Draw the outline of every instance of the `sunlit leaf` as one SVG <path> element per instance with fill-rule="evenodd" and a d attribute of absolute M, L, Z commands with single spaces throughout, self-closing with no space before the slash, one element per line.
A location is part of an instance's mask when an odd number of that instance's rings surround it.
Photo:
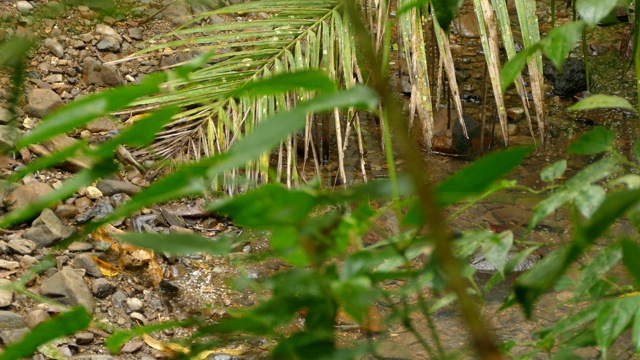
<path fill-rule="evenodd" d="M 589 185 L 580 190 L 576 195 L 574 199 L 574 203 L 576 207 L 579 211 L 585 218 L 589 219 L 606 198 L 606 191 L 601 186 L 595 185 Z"/>
<path fill-rule="evenodd" d="M 92 255 L 91 257 L 96 264 L 97 264 L 100 269 L 101 273 L 105 276 L 111 277 L 117 275 L 121 272 L 119 270 L 110 264 L 102 260 L 101 260 L 97 257 Z"/>
<path fill-rule="evenodd" d="M 635 314 L 640 303 L 640 296 L 633 296 L 616 299 L 607 304 L 609 305 L 600 310 L 595 322 L 595 333 L 597 342 L 602 352 L 606 353 L 611 345 L 628 325 Z"/>
<path fill-rule="evenodd" d="M 600 251 L 582 270 L 576 282 L 577 286 L 574 292 L 574 297 L 577 301 L 581 297 L 600 280 L 602 276 L 621 260 L 623 255 L 622 250 L 620 246 L 607 246 Z"/>
<path fill-rule="evenodd" d="M 504 267 L 508 260 L 508 256 L 513 244 L 513 233 L 509 231 L 503 233 L 498 237 L 498 241 L 488 241 L 482 248 L 482 254 L 496 269 L 499 273 L 504 274 Z"/>
<path fill-rule="evenodd" d="M 560 70 L 563 63 L 569 54 L 574 45 L 578 42 L 587 25 L 584 21 L 577 21 L 575 22 L 571 22 L 564 25 L 553 28 L 545 39 L 541 41 L 542 48 L 545 54 L 552 62 L 557 69 Z"/>
<path fill-rule="evenodd" d="M 581 100 L 567 109 L 567 110 L 571 111 L 575 111 L 588 110 L 602 108 L 610 108 L 621 109 L 633 112 L 637 112 L 637 109 L 632 106 L 627 99 L 621 97 L 601 94 L 596 94 Z"/>
<path fill-rule="evenodd" d="M 67 336 L 84 329 L 88 327 L 92 319 L 84 307 L 76 307 L 70 310 L 43 322 L 36 326 L 19 341 L 5 346 L 3 351 L 0 355 L 0 360 L 12 360 L 31 356 L 36 351 L 39 346 L 57 338 Z"/>
<path fill-rule="evenodd" d="M 522 71 L 527 63 L 528 57 L 533 55 L 538 50 L 541 48 L 541 45 L 537 44 L 534 46 L 532 46 L 518 53 L 512 58 L 503 65 L 500 71 L 500 75 L 501 87 L 503 93 L 506 92 L 507 88 L 514 82 L 516 78 Z"/>
<path fill-rule="evenodd" d="M 576 2 L 575 6 L 576 12 L 580 15 L 581 19 L 587 22 L 591 26 L 595 26 L 602 20 L 610 14 L 617 5 L 618 1 L 590 0 L 575 0 Z"/>
<path fill-rule="evenodd" d="M 273 76 L 248 83 L 231 92 L 225 96 L 229 97 L 254 96 L 270 96 L 280 93 L 284 93 L 298 89 L 302 89 L 309 91 L 334 92 L 337 88 L 336 84 L 324 71 L 316 70 L 301 70 L 297 71 L 280 73 Z"/>

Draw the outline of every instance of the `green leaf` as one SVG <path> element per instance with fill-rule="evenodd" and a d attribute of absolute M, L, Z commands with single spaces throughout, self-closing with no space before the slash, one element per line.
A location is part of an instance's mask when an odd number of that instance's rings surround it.
<path fill-rule="evenodd" d="M 638 309 L 640 302 L 640 296 L 631 296 L 613 300 L 600 310 L 595 322 L 595 333 L 596 339 L 602 353 L 606 353 L 611 345 L 628 325 Z"/>
<path fill-rule="evenodd" d="M 640 162 L 640 138 L 639 140 L 636 140 L 635 144 L 634 142 L 633 151 L 637 162 Z"/>
<path fill-rule="evenodd" d="M 266 229 L 281 226 L 295 226 L 306 218 L 317 202 L 316 197 L 306 190 L 289 190 L 278 184 L 268 184 L 246 194 L 240 195 L 233 198 L 214 203 L 206 207 L 209 211 L 222 213 L 231 217 L 237 225 Z"/>
<path fill-rule="evenodd" d="M 452 21 L 455 17 L 463 3 L 463 0 L 431 0 L 430 2 L 439 24 L 446 33 L 448 30 Z"/>
<path fill-rule="evenodd" d="M 136 99 L 143 96 L 153 94 L 159 90 L 159 85 L 166 80 L 166 76 L 162 73 L 145 76 L 140 84 L 123 86 L 83 98 L 59 109 L 48 116 L 34 129 L 19 140 L 16 145 L 18 149 L 43 141 L 52 137 L 75 129 L 100 116 L 108 114 L 113 111 L 121 109 Z"/>
<path fill-rule="evenodd" d="M 507 61 L 503 66 L 500 72 L 500 76 L 501 86 L 502 92 L 505 93 L 508 87 L 515 81 L 516 77 L 520 74 L 527 63 L 528 58 L 534 54 L 541 48 L 541 44 L 536 44 L 518 53 L 512 58 Z"/>
<path fill-rule="evenodd" d="M 576 11 L 580 16 L 582 20 L 586 21 L 589 25 L 593 27 L 595 26 L 612 12 L 616 6 L 618 2 L 609 0 L 577 0 L 575 5 Z"/>
<path fill-rule="evenodd" d="M 15 182 L 21 179 L 28 174 L 36 173 L 36 172 L 56 165 L 73 156 L 82 148 L 87 148 L 88 144 L 84 140 L 80 140 L 58 151 L 54 152 L 47 156 L 42 156 L 29 163 L 24 167 L 9 177 L 8 181 Z"/>
<path fill-rule="evenodd" d="M 552 213 L 564 204 L 574 199 L 582 189 L 594 182 L 609 176 L 617 171 L 617 167 L 618 161 L 613 158 L 604 158 L 595 163 L 590 165 L 579 172 L 571 178 L 561 187 L 557 191 L 547 198 L 536 205 L 534 209 L 534 214 L 527 229 L 531 229 L 541 220 Z"/>
<path fill-rule="evenodd" d="M 84 307 L 76 307 L 70 310 L 43 322 L 36 326 L 19 341 L 5 346 L 3 351 L 0 355 L 0 360 L 11 360 L 31 356 L 41 344 L 44 344 L 54 339 L 72 334 L 80 330 L 86 329 L 89 325 L 92 319 Z"/>
<path fill-rule="evenodd" d="M 131 338 L 158 331 L 180 327 L 188 326 L 194 323 L 194 321 L 190 319 L 185 321 L 175 322 L 168 322 L 136 327 L 129 330 L 117 330 L 105 340 L 105 345 L 111 353 L 117 353 L 122 345 L 131 339 Z"/>
<path fill-rule="evenodd" d="M 265 96 L 270 96 L 281 93 L 284 93 L 299 89 L 303 89 L 307 91 L 317 91 L 331 93 L 336 91 L 337 87 L 336 83 L 322 70 L 301 70 L 293 72 L 283 72 L 270 77 L 250 82 L 228 93 L 225 97 L 233 97 L 254 96 L 258 97 Z"/>
<path fill-rule="evenodd" d="M 634 322 L 632 326 L 632 344 L 636 350 L 636 353 L 640 352 L 640 307 L 636 312 Z"/>
<path fill-rule="evenodd" d="M 306 253 L 302 247 L 300 234 L 295 227 L 277 227 L 272 230 L 270 241 L 273 251 L 289 263 L 295 266 L 302 267 L 308 266 L 310 264 L 310 260 Z"/>
<path fill-rule="evenodd" d="M 348 278 L 341 281 L 335 281 L 331 284 L 338 303 L 345 312 L 350 315 L 360 324 L 364 324 L 367 318 L 368 311 L 372 303 L 371 299 L 376 298 L 376 294 L 372 287 L 372 282 L 368 276 L 356 276 L 358 277 Z"/>
<path fill-rule="evenodd" d="M 492 183 L 506 175 L 521 163 L 532 151 L 532 147 L 515 147 L 510 149 L 494 152 L 466 166 L 440 183 L 436 188 L 435 193 L 440 205 L 444 207 L 455 203 L 481 193 L 490 187 Z"/>
<path fill-rule="evenodd" d="M 574 292 L 574 299 L 577 301 L 588 291 L 600 281 L 602 276 L 621 260 L 623 255 L 621 246 L 614 246 L 605 247 L 580 271 L 578 279 L 576 282 L 577 286 Z"/>
<path fill-rule="evenodd" d="M 578 191 L 574 199 L 574 203 L 579 211 L 585 218 L 589 219 L 606 198 L 606 192 L 601 186 L 595 185 L 590 185 Z"/>
<path fill-rule="evenodd" d="M 578 42 L 587 25 L 584 21 L 577 21 L 553 28 L 545 39 L 541 41 L 542 48 L 545 54 L 555 66 L 560 71 L 562 64 L 569 54 L 574 45 Z"/>
<path fill-rule="evenodd" d="M 571 111 L 575 111 L 588 110 L 602 108 L 614 108 L 621 109 L 633 112 L 637 112 L 637 109 L 632 106 L 627 99 L 621 97 L 601 94 L 596 94 L 581 100 L 567 109 L 567 110 Z"/>
<path fill-rule="evenodd" d="M 542 181 L 549 182 L 553 181 L 558 178 L 564 174 L 567 168 L 567 160 L 565 159 L 556 162 L 550 165 L 545 166 L 541 171 L 540 176 Z"/>
<path fill-rule="evenodd" d="M 26 59 L 31 48 L 34 44 L 34 41 L 29 39 L 27 35 L 20 35 L 18 36 L 12 36 L 5 41 L 0 46 L 0 68 L 15 67 L 22 61 Z"/>
<path fill-rule="evenodd" d="M 141 247 L 151 249 L 159 253 L 168 253 L 176 256 L 204 253 L 216 256 L 225 255 L 230 252 L 232 241 L 230 238 L 223 237 L 214 240 L 197 234 L 163 234 L 141 233 L 126 233 L 117 237 L 123 241 Z"/>
<path fill-rule="evenodd" d="M 640 246 L 636 241 L 629 239 L 624 238 L 621 242 L 622 246 L 623 258 L 623 264 L 633 279 L 636 285 L 640 284 L 640 261 L 637 260 L 640 259 Z"/>
<path fill-rule="evenodd" d="M 504 269 L 508 259 L 507 257 L 513 245 L 513 233 L 509 231 L 502 233 L 496 240 L 498 241 L 493 241 L 494 238 L 490 238 L 482 248 L 482 254 L 496 269 L 500 274 L 504 275 Z"/>
<path fill-rule="evenodd" d="M 574 242 L 578 246 L 585 247 L 591 244 L 599 237 L 603 235 L 610 226 L 628 211 L 640 202 L 640 189 L 623 190 L 612 193 L 608 195 L 604 202 L 592 216 L 586 227 L 577 229 Z"/>

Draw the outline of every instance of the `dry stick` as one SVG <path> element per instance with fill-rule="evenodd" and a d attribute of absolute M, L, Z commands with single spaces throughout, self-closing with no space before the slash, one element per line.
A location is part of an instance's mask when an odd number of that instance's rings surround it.
<path fill-rule="evenodd" d="M 453 238 L 453 234 L 447 226 L 444 216 L 438 206 L 432 190 L 434 186 L 430 184 L 421 154 L 415 143 L 411 141 L 407 133 L 406 122 L 401 119 L 401 112 L 396 103 L 388 85 L 388 75 L 380 73 L 380 64 L 376 61 L 378 57 L 369 38 L 368 33 L 364 26 L 362 14 L 355 4 L 350 1 L 344 1 L 346 8 L 352 19 L 351 23 L 364 60 L 371 70 L 371 86 L 380 95 L 382 106 L 387 110 L 390 117 L 390 124 L 394 129 L 393 133 L 395 142 L 401 149 L 403 154 L 406 158 L 406 167 L 416 186 L 416 193 L 420 202 L 425 222 L 431 230 L 435 244 L 435 255 L 447 278 L 447 285 L 458 297 L 458 302 L 473 341 L 476 350 L 481 359 L 503 359 L 502 355 L 495 343 L 493 335 L 489 330 L 475 302 L 467 293 L 468 281 L 462 277 L 462 265 L 452 252 L 451 245 Z"/>
<path fill-rule="evenodd" d="M 484 140 L 486 121 L 486 104 L 488 89 L 487 74 L 488 70 L 486 65 L 484 68 L 483 77 L 484 87 L 482 101 L 481 123 L 480 136 L 480 154 L 483 155 L 484 149 Z"/>
<path fill-rule="evenodd" d="M 362 134 L 359 116 L 358 112 L 355 112 L 355 122 L 354 126 L 356 131 L 357 137 L 358 147 L 360 159 L 360 166 L 363 177 L 364 184 L 368 182 L 365 166 L 364 150 Z"/>
<path fill-rule="evenodd" d="M 340 113 L 337 107 L 334 111 L 334 116 L 336 131 L 336 138 L 338 154 L 338 158 L 339 174 L 342 181 L 343 186 L 346 187 L 347 183 L 346 178 L 346 174 L 344 164 L 344 151 L 342 141 L 342 131 L 340 121 Z"/>

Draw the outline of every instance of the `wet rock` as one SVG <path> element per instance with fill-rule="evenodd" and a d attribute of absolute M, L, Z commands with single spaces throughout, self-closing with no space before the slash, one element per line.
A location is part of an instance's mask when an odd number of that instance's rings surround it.
<path fill-rule="evenodd" d="M 47 311 L 40 309 L 36 309 L 30 312 L 29 312 L 25 318 L 26 325 L 30 328 L 32 328 L 44 321 L 48 320 L 50 317 L 49 313 Z"/>
<path fill-rule="evenodd" d="M 54 39 L 50 38 L 46 38 L 43 43 L 46 48 L 53 54 L 58 58 L 62 58 L 64 54 L 64 46 Z"/>
<path fill-rule="evenodd" d="M 122 84 L 122 80 L 116 69 L 111 66 L 102 64 L 98 61 L 92 58 L 87 57 L 83 63 L 83 81 L 89 85 L 106 86 L 114 86 Z"/>
<path fill-rule="evenodd" d="M 8 151 L 14 147 L 16 141 L 20 135 L 20 133 L 15 127 L 7 125 L 0 125 L 0 150 L 4 151 Z"/>
<path fill-rule="evenodd" d="M 103 194 L 97 187 L 92 186 L 88 186 L 86 189 L 86 195 L 89 199 L 93 200 L 97 200 L 105 196 Z"/>
<path fill-rule="evenodd" d="M 461 37 L 472 38 L 478 38 L 480 35 L 477 19 L 474 13 L 468 13 L 458 17 L 452 24 L 457 31 Z"/>
<path fill-rule="evenodd" d="M 79 274 L 73 270 L 69 269 L 63 269 L 43 282 L 41 286 L 41 294 L 45 296 L 50 297 L 54 300 L 62 304 L 69 306 L 73 306 L 80 305 L 86 308 L 89 313 L 93 313 L 94 309 L 94 301 L 90 290 L 87 284 Z"/>
<path fill-rule="evenodd" d="M 45 247 L 70 237 L 73 232 L 73 229 L 63 224 L 50 209 L 44 209 L 39 217 L 33 221 L 32 226 L 22 235 L 27 239 L 34 241 L 38 247 Z"/>
<path fill-rule="evenodd" d="M 116 287 L 106 279 L 100 278 L 94 281 L 92 285 L 92 291 L 94 295 L 98 298 L 102 299 L 116 292 Z"/>
<path fill-rule="evenodd" d="M 99 182 L 96 186 L 104 195 L 109 196 L 119 193 L 123 193 L 128 195 L 132 195 L 140 192 L 142 189 L 141 187 L 124 181 L 106 179 Z"/>
<path fill-rule="evenodd" d="M 96 46 L 97 49 L 101 51 L 119 52 L 120 50 L 120 42 L 116 37 L 112 36 L 105 36 Z"/>
<path fill-rule="evenodd" d="M 16 4 L 16 9 L 22 14 L 27 14 L 33 10 L 34 8 L 34 6 L 30 3 L 27 1 L 17 1 Z"/>
<path fill-rule="evenodd" d="M 83 223 L 93 218 L 97 219 L 101 219 L 110 214 L 113 213 L 114 209 L 110 203 L 108 198 L 100 198 L 92 208 L 87 211 L 76 216 L 76 221 L 79 223 Z"/>
<path fill-rule="evenodd" d="M 57 206 L 54 212 L 55 212 L 56 216 L 57 216 L 62 219 L 71 219 L 78 215 L 79 214 L 79 210 L 76 206 L 72 205 L 64 204 L 62 204 Z"/>
<path fill-rule="evenodd" d="M 99 267 L 96 263 L 91 257 L 90 255 L 86 254 L 80 254 L 74 258 L 72 262 L 74 268 L 79 269 L 84 269 L 88 275 L 92 276 L 96 278 L 101 278 L 103 275 Z"/>
<path fill-rule="evenodd" d="M 549 79 L 553 86 L 553 93 L 558 96 L 563 97 L 570 97 L 579 92 L 587 89 L 586 67 L 583 60 L 572 58 L 567 58 L 563 63 L 560 72 L 549 62 L 544 63 L 544 74 L 547 79 Z"/>
<path fill-rule="evenodd" d="M 13 300 L 14 292 L 11 290 L 7 290 L 4 289 L 0 290 L 0 308 L 4 308 L 9 306 L 12 304 Z M 11 281 L 7 279 L 0 279 L 0 286 L 8 285 L 11 284 Z"/>
<path fill-rule="evenodd" d="M 7 245 L 8 248 L 11 252 L 22 255 L 31 255 L 36 248 L 36 243 L 30 240 L 20 238 L 16 238 L 9 241 Z"/>
<path fill-rule="evenodd" d="M 51 112 L 64 104 L 64 103 L 58 94 L 49 89 L 42 89 L 38 88 L 31 91 L 27 97 L 27 105 L 24 111 L 29 115 L 38 118 L 43 118 Z"/>
<path fill-rule="evenodd" d="M 86 332 L 80 332 L 75 334 L 74 336 L 76 340 L 76 343 L 80 345 L 84 345 L 92 343 L 95 337 L 94 333 L 84 331 Z"/>

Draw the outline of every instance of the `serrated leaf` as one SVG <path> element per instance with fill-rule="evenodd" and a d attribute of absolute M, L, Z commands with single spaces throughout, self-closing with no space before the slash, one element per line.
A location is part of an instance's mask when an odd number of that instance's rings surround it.
<path fill-rule="evenodd" d="M 609 176 L 617 171 L 617 167 L 618 161 L 613 158 L 604 158 L 595 163 L 590 165 L 579 172 L 571 178 L 561 187 L 557 191 L 547 198 L 539 203 L 534 209 L 534 214 L 527 228 L 531 229 L 541 220 L 552 213 L 561 206 L 575 198 L 582 189 L 594 182 Z"/>
<path fill-rule="evenodd" d="M 217 256 L 225 255 L 229 253 L 231 248 L 232 239 L 224 237 L 217 239 L 210 239 L 198 234 L 163 234 L 141 233 L 127 233 L 127 234 L 116 236 L 122 241 L 141 247 L 151 249 L 159 253 L 167 253 L 173 255 L 185 255 L 198 254 L 202 253 Z"/>
<path fill-rule="evenodd" d="M 584 188 L 579 191 L 574 199 L 574 203 L 578 210 L 585 218 L 589 219 L 606 198 L 606 192 L 601 186 L 595 185 L 591 185 Z"/>
<path fill-rule="evenodd" d="M 576 0 L 575 8 L 577 13 L 580 15 L 581 19 L 587 22 L 592 27 L 598 24 L 602 20 L 610 14 L 616 6 L 618 2 L 617 1 L 603 0 Z"/>
<path fill-rule="evenodd" d="M 632 106 L 628 100 L 621 97 L 609 95 L 600 94 L 596 94 L 581 100 L 567 109 L 567 110 L 571 111 L 592 110 L 590 109 L 608 108 L 621 109 L 633 112 L 637 112 L 637 109 Z"/>
<path fill-rule="evenodd" d="M 567 168 L 567 160 L 565 159 L 556 162 L 550 165 L 545 166 L 540 173 L 541 180 L 546 182 L 550 182 L 555 180 L 564 174 Z"/>
<path fill-rule="evenodd" d="M 10 360 L 22 358 L 30 356 L 36 351 L 39 346 L 57 338 L 66 336 L 87 328 L 92 319 L 84 307 L 76 307 L 70 310 L 43 322 L 36 326 L 19 341 L 5 346 L 3 351 L 0 355 L 0 360 Z"/>
<path fill-rule="evenodd" d="M 623 253 L 620 246 L 609 246 L 604 248 L 581 270 L 577 281 L 576 282 L 577 286 L 574 292 L 574 299 L 577 301 L 588 291 L 600 281 L 602 276 L 607 272 L 622 259 Z"/>
<path fill-rule="evenodd" d="M 569 54 L 574 45 L 578 42 L 587 25 L 584 21 L 577 21 L 553 28 L 545 39 L 540 43 L 545 54 L 559 71 L 561 68 L 562 64 Z"/>

